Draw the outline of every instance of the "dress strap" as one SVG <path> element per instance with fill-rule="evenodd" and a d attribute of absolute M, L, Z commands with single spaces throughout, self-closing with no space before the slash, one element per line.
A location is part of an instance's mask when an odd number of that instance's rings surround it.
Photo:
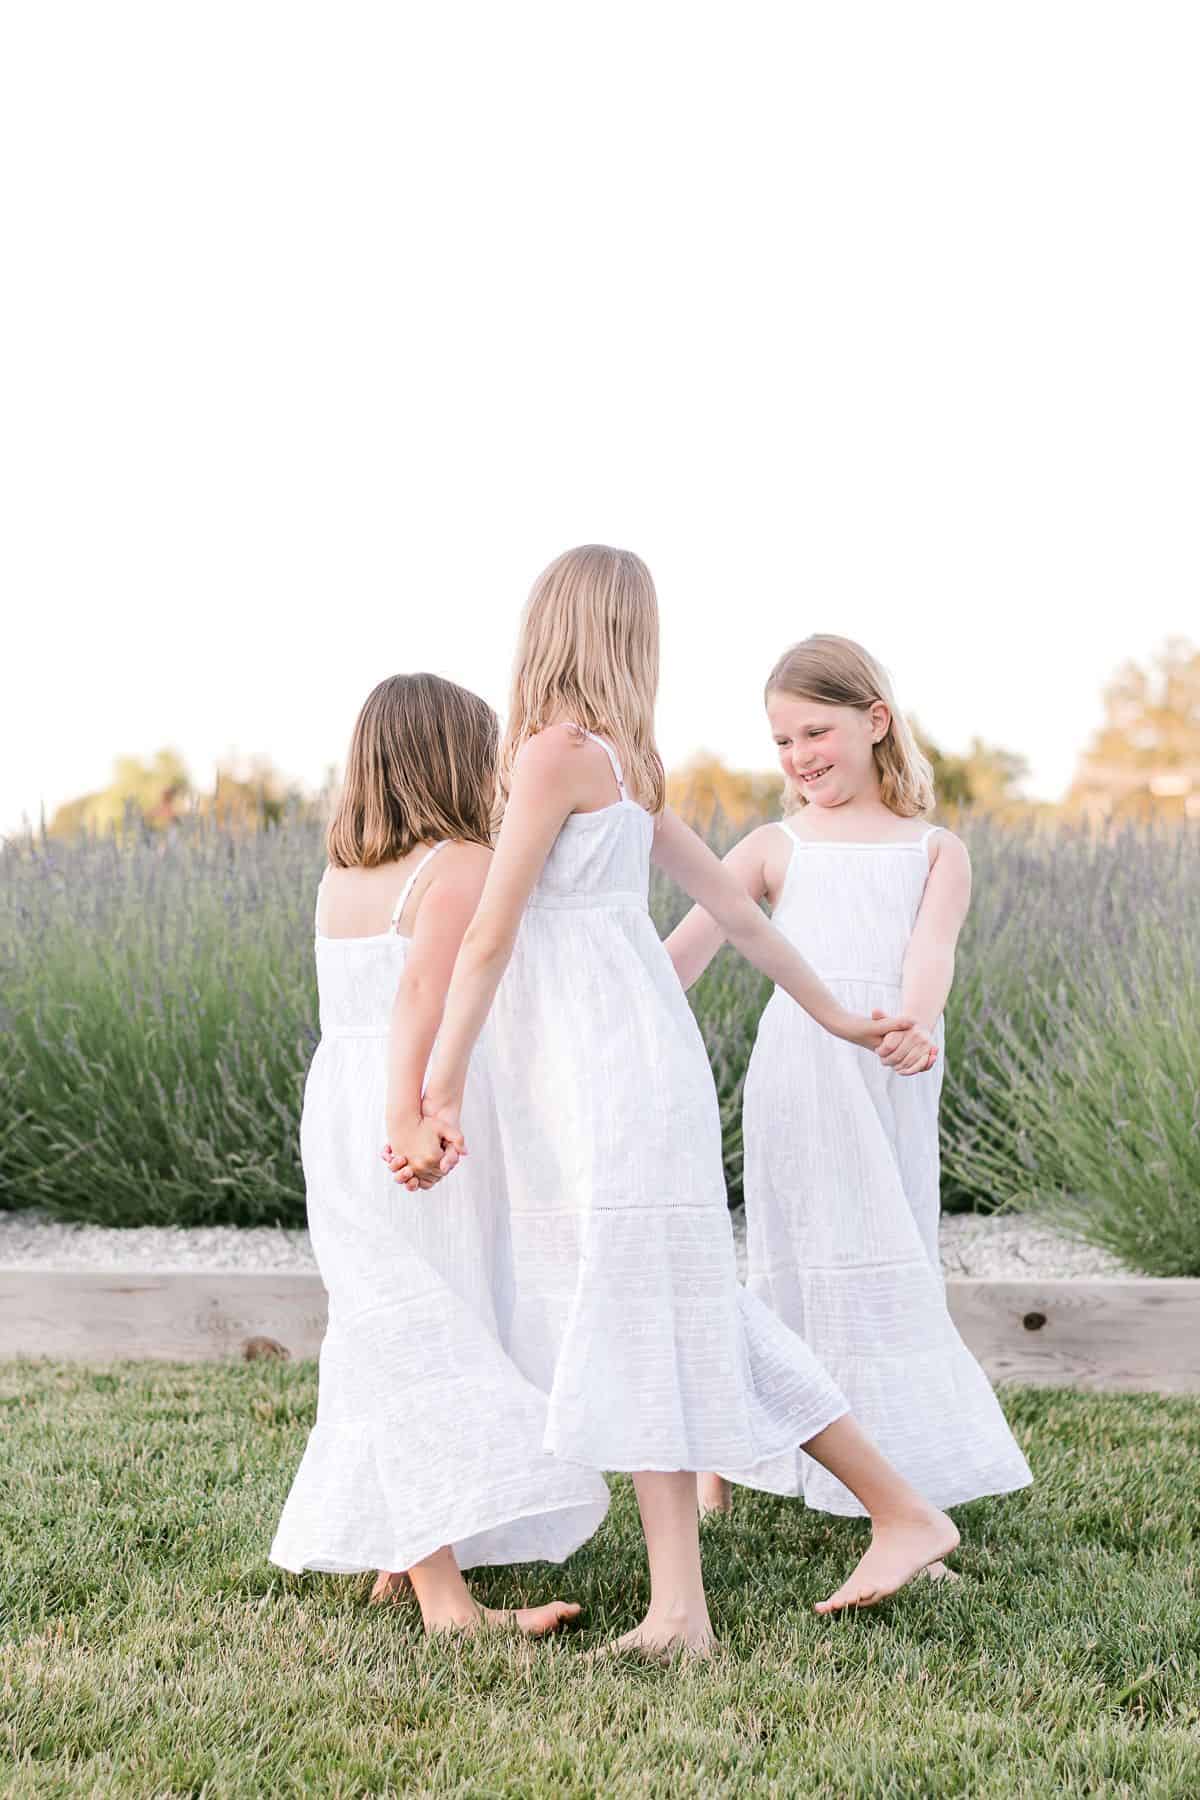
<path fill-rule="evenodd" d="M 794 843 L 800 842 L 798 835 L 785 819 L 781 819 L 774 822 L 789 838 Z"/>
<path fill-rule="evenodd" d="M 399 923 L 416 881 L 433 857 L 445 847 L 447 840 L 442 840 L 432 846 L 419 861 L 404 883 L 393 910 L 390 929 L 394 932 L 398 930 Z"/>
<path fill-rule="evenodd" d="M 928 827 L 924 832 L 918 842 L 918 847 L 924 848 L 933 834 L 946 828 L 935 824 Z"/>
<path fill-rule="evenodd" d="M 600 745 L 607 755 L 618 787 L 619 795 L 623 801 L 626 797 L 624 780 L 621 765 L 614 750 L 607 740 L 592 732 L 585 730 L 584 735 L 590 740 Z"/>

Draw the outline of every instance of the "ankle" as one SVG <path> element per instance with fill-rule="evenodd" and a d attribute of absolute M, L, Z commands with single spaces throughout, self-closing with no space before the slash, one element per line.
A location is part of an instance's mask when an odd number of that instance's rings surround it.
<path fill-rule="evenodd" d="M 685 1600 L 676 1598 L 669 1601 L 659 1601 L 652 1598 L 647 1614 L 647 1619 L 662 1627 L 683 1632 L 699 1624 L 707 1627 L 709 1620 L 707 1605 L 704 1596 Z"/>
<path fill-rule="evenodd" d="M 469 1595 L 443 1593 L 435 1596 L 418 1596 L 423 1623 L 427 1631 L 451 1628 L 465 1628 L 475 1625 L 482 1616 L 482 1611 Z"/>
<path fill-rule="evenodd" d="M 916 1493 L 899 1500 L 892 1500 L 870 1512 L 870 1519 L 874 1530 L 900 1529 L 927 1526 L 941 1516 L 937 1509 Z"/>

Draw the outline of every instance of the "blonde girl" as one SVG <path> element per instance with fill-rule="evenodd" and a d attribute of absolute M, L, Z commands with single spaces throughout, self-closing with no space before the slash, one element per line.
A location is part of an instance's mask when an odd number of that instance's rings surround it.
<path fill-rule="evenodd" d="M 342 796 L 328 833 L 329 862 L 316 897 L 316 954 L 322 1035 L 308 1075 L 300 1130 L 309 1226 L 330 1309 L 321 1355 L 317 1418 L 271 1546 L 271 1559 L 289 1570 L 408 1572 L 428 1631 L 475 1629 L 485 1616 L 535 1635 L 555 1628 L 579 1610 L 559 1602 L 486 1616 L 468 1592 L 460 1571 L 473 1565 L 563 1559 L 596 1529 L 607 1508 L 602 1478 L 543 1453 L 547 1398 L 516 1370 L 503 1348 L 511 1297 L 502 1159 L 496 1149 L 489 1047 L 480 1043 L 465 1092 L 463 1117 L 479 1159 L 455 1171 L 446 1202 L 424 1192 L 454 1158 L 421 1113 L 421 1087 L 454 960 L 488 872 L 498 733 L 496 717 L 480 698 L 430 674 L 392 676 L 370 694 L 354 727 Z M 398 1192 L 377 1153 L 385 1131 L 410 1170 L 406 1191 Z M 385 1597 L 397 1584 L 384 1573 L 374 1596 Z"/>
<path fill-rule="evenodd" d="M 501 771 L 508 806 L 481 902 L 459 951 L 425 1097 L 425 1113 L 455 1143 L 471 1055 L 491 1012 L 500 1132 L 509 1189 L 516 1293 L 511 1340 L 514 1361 L 550 1398 L 543 1449 L 561 1465 L 632 1472 L 650 1561 L 650 1611 L 619 1647 L 706 1652 L 713 1638 L 701 1576 L 694 1471 L 712 1467 L 749 1470 L 800 1445 L 857 1493 L 875 1524 L 871 1546 L 848 1581 L 820 1609 L 869 1604 L 896 1589 L 958 1541 L 952 1523 L 898 1477 L 848 1417 L 845 1400 L 799 1339 L 738 1286 L 723 1180 L 717 1099 L 701 1037 L 646 908 L 652 859 L 717 918 L 731 941 L 833 1033 L 869 1050 L 908 1024 L 900 1017 L 877 1022 L 838 1003 L 706 847 L 667 807 L 652 722 L 658 671 L 658 613 L 648 569 L 630 552 L 590 545 L 561 555 L 535 583 L 522 623 Z"/>
<path fill-rule="evenodd" d="M 1024 1486 L 1031 1477 L 985 1376 L 962 1342 L 946 1309 L 939 1260 L 938 1108 L 942 1077 L 943 1013 L 971 888 L 967 848 L 952 833 L 927 821 L 935 800 L 930 770 L 895 702 L 886 672 L 862 647 L 844 638 L 818 634 L 794 646 L 774 665 L 766 685 L 766 711 L 786 783 L 784 819 L 751 832 L 727 855 L 726 866 L 751 902 L 767 901 L 775 927 L 807 955 L 844 1006 L 867 1014 L 902 1013 L 911 1023 L 887 1034 L 877 1057 L 829 1040 L 779 991 L 763 1011 L 743 1099 L 749 1290 L 802 1336 L 841 1386 L 857 1418 L 903 1474 L 940 1508 Z M 798 1450 L 759 1474 L 778 1491 L 801 1493 L 810 1506 L 835 1514 L 858 1514 L 863 1508 L 836 1475 Z M 697 979 L 727 934 L 715 915 L 696 907 L 666 942 L 683 986 Z M 701 1510 L 728 1507 L 728 1485 L 710 1473 L 700 1486 Z"/>

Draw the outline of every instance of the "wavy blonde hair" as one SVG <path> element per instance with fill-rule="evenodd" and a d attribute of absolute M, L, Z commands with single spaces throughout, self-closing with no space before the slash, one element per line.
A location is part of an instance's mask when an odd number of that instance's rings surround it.
<path fill-rule="evenodd" d="M 900 817 L 917 817 L 931 810 L 936 802 L 931 764 L 919 748 L 909 724 L 898 709 L 888 673 L 861 645 L 843 637 L 818 633 L 792 646 L 777 662 L 767 680 L 764 698 L 778 692 L 832 706 L 845 706 L 864 711 L 881 701 L 890 711 L 890 728 L 873 747 L 883 803 Z M 797 783 L 785 782 L 784 812 L 792 812 L 809 802 Z"/>
<path fill-rule="evenodd" d="M 326 836 L 329 861 L 336 867 L 374 867 L 404 858 L 420 843 L 448 839 L 490 845 L 495 794 L 499 722 L 492 708 L 476 694 L 429 673 L 393 676 L 378 684 L 365 701 L 354 727 L 342 789 Z"/>
<path fill-rule="evenodd" d="M 535 582 L 522 616 L 512 684 L 508 722 L 500 754 L 500 787 L 507 796 L 518 751 L 528 738 L 553 723 L 564 720 L 609 739 L 616 749 L 630 793 L 653 814 L 665 805 L 665 775 L 654 737 L 654 709 L 659 675 L 659 623 L 655 587 L 647 566 L 634 553 L 601 545 L 586 545 L 568 551 L 556 558 Z"/>

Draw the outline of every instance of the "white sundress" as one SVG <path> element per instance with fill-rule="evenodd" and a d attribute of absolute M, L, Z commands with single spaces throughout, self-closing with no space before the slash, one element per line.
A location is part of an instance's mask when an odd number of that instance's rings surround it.
<path fill-rule="evenodd" d="M 747 1072 L 743 1109 L 749 1289 L 804 1338 L 842 1387 L 857 1421 L 908 1480 L 939 1508 L 1024 1487 L 1032 1478 L 986 1377 L 960 1338 L 947 1311 L 938 1251 L 939 1193 L 938 1107 L 943 1075 L 942 1055 L 927 1074 L 903 1078 L 872 1053 L 830 1036 L 778 989 L 764 1010 Z M 833 843 L 801 839 L 783 822 L 793 850 L 772 922 L 812 964 L 842 1003 L 859 1014 L 899 1011 L 903 960 L 927 881 L 929 829 L 916 842 L 875 844 Z M 827 1471 L 801 1453 L 770 1471 L 778 1490 L 802 1493 L 809 1506 L 838 1515 L 861 1515 L 860 1503 Z M 940 1020 L 934 1033 L 941 1053 L 945 1034 Z"/>
<path fill-rule="evenodd" d="M 739 1285 L 724 1184 L 717 1096 L 700 1032 L 647 908 L 653 817 L 625 795 L 620 766 L 610 745 L 597 738 L 610 758 L 620 798 L 608 808 L 569 816 L 554 843 L 524 913 L 513 954 L 492 1009 L 498 1112 L 510 1206 L 515 1294 L 510 1343 L 515 1362 L 550 1397 L 544 1447 L 557 1458 L 606 1470 L 695 1470 L 726 1466 L 748 1469 L 809 1439 L 846 1411 L 846 1401 L 800 1340 Z"/>
<path fill-rule="evenodd" d="M 317 1417 L 270 1549 L 271 1560 L 291 1571 L 403 1570 L 445 1545 L 453 1545 L 460 1567 L 534 1560 L 561 1561 L 593 1533 L 605 1515 L 609 1495 L 602 1477 L 542 1455 L 547 1398 L 517 1371 L 502 1345 L 512 1301 L 502 1165 L 496 1147 L 490 1052 L 485 1034 L 474 1055 L 465 1099 L 463 1126 L 474 1155 L 431 1190 L 412 1194 L 397 1184 L 378 1154 L 384 1135 L 389 1020 L 409 943 L 395 928 L 426 857 L 413 872 L 396 902 L 391 932 L 359 938 L 315 937 L 322 1035 L 308 1075 L 300 1130 L 309 1224 L 318 1266 L 329 1296 L 328 1326 L 321 1352 Z"/>

